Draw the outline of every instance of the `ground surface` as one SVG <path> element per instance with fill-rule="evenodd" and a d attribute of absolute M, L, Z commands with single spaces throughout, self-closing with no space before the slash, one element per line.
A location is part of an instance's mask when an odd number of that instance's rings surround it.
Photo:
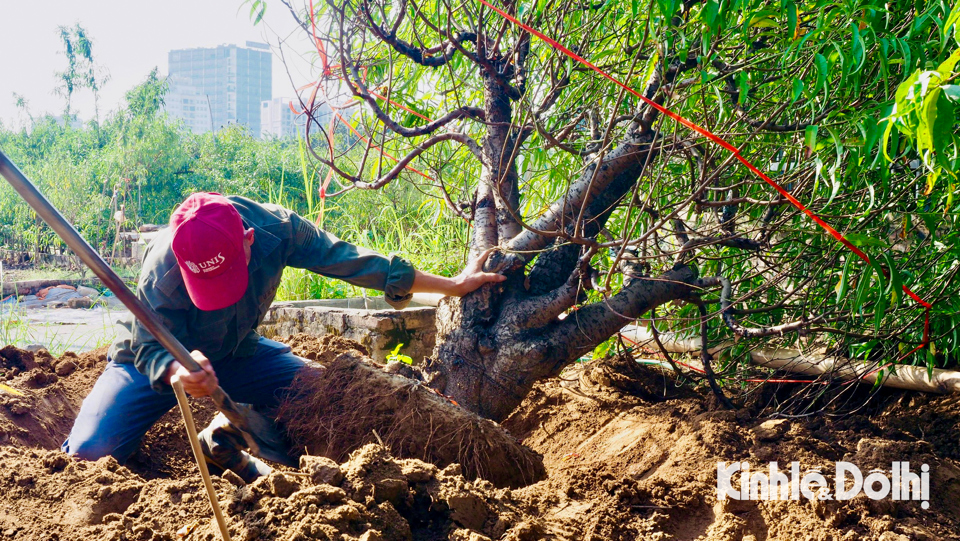
<path fill-rule="evenodd" d="M 957 539 L 960 522 L 960 402 L 959 398 L 899 393 L 882 394 L 866 413 L 835 418 L 826 416 L 764 424 L 749 416 L 715 409 L 713 400 L 691 391 L 666 389 L 663 376 L 611 361 L 568 371 L 562 379 L 541 383 L 503 425 L 543 456 L 549 478 L 522 489 L 498 489 L 483 480 L 467 481 L 456 464 L 443 469 L 415 459 L 395 459 L 379 445 L 366 445 L 339 463 L 319 457 L 306 458 L 300 470 L 283 470 L 248 486 L 230 476 L 213 478 L 235 539 L 448 539 L 481 541 L 485 539 L 567 539 L 786 540 L 852 540 Z M 0 355 L 0 453 L 0 540 L 219 539 L 210 523 L 211 514 L 178 417 L 172 412 L 151 430 L 138 454 L 124 467 L 107 458 L 95 463 L 75 461 L 57 451 L 83 398 L 104 366 L 103 350 L 56 359 L 5 348 Z M 931 466 L 929 510 L 914 502 L 859 498 L 846 502 L 717 502 L 716 461 L 746 460 L 757 468 L 771 461 L 801 460 L 804 468 L 819 467 L 832 476 L 833 462 L 846 459 L 866 470 L 902 459 Z M 335 355 L 308 343 L 297 350 L 325 362 Z M 197 423 L 205 423 L 214 413 L 204 401 L 195 401 Z"/>
<path fill-rule="evenodd" d="M 119 331 L 118 320 L 130 313 L 124 308 L 109 308 L 99 305 L 89 309 L 54 308 L 42 308 L 26 309 L 14 306 L 0 307 L 0 335 L 8 343 L 23 348 L 34 344 L 42 345 L 51 351 L 68 351 L 83 352 L 92 350 L 113 342 Z"/>

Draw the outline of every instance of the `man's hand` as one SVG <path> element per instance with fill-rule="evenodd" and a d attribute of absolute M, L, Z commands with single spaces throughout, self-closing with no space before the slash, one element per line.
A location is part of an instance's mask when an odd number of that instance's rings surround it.
<path fill-rule="evenodd" d="M 460 274 L 453 278 L 455 282 L 457 291 L 453 294 L 456 296 L 463 296 L 474 291 L 483 285 L 490 282 L 501 282 L 507 279 L 506 276 L 493 272 L 484 272 L 483 267 L 490 255 L 494 252 L 496 248 L 489 248 L 484 252 L 475 260 L 468 262 L 467 266 L 462 270 Z"/>
<path fill-rule="evenodd" d="M 218 386 L 218 380 L 214 370 L 210 362 L 200 351 L 194 350 L 191 354 L 192 358 L 197 361 L 203 371 L 198 372 L 191 372 L 177 361 L 173 361 L 169 366 L 167 372 L 166 383 L 171 384 L 178 379 L 181 382 L 185 392 L 194 397 L 201 397 L 208 396 L 214 392 Z"/>
<path fill-rule="evenodd" d="M 469 263 L 460 274 L 452 278 L 444 277 L 417 271 L 411 292 L 418 293 L 439 293 L 444 295 L 461 297 L 472 292 L 488 282 L 501 282 L 507 279 L 505 275 L 483 271 L 483 265 L 495 248 L 490 248 L 483 253 L 475 260 Z"/>

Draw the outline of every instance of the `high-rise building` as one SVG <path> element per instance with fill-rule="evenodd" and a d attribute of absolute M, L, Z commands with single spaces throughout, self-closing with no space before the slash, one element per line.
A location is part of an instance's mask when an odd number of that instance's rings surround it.
<path fill-rule="evenodd" d="M 299 100 L 288 98 L 274 98 L 261 103 L 261 137 L 274 137 L 279 139 L 289 137 L 294 137 L 298 132 L 302 134 L 306 123 L 307 115 L 295 113 L 290 104 L 299 109 Z M 315 113 L 315 125 L 311 130 L 312 135 L 320 133 L 317 123 L 324 128 L 326 128 L 332 114 L 331 108 L 326 104 L 322 104 Z"/>
<path fill-rule="evenodd" d="M 289 105 L 292 99 L 286 98 L 275 98 L 261 102 L 261 131 L 260 136 L 263 138 L 271 137 L 280 139 L 289 137 L 293 137 L 296 133 L 296 115 Z"/>
<path fill-rule="evenodd" d="M 168 78 L 169 89 L 164 101 L 164 108 L 171 117 L 182 120 L 187 127 L 195 133 L 204 133 L 214 129 L 210 96 L 203 93 L 200 87 L 194 86 L 190 80 L 182 77 L 173 76 Z"/>
<path fill-rule="evenodd" d="M 169 89 L 165 101 L 165 109 L 172 117 L 182 119 L 189 128 L 197 133 L 219 129 L 230 124 L 240 124 L 246 127 L 252 135 L 259 136 L 261 132 L 261 102 L 272 98 L 272 56 L 268 45 L 248 41 L 245 48 L 234 45 L 221 45 L 215 48 L 201 48 L 174 50 L 168 54 L 169 67 L 168 74 Z"/>

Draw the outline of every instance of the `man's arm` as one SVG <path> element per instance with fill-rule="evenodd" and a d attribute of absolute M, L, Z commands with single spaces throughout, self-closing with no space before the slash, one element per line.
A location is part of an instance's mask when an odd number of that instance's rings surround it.
<path fill-rule="evenodd" d="M 494 249 L 488 249 L 478 258 L 467 265 L 459 275 L 450 278 L 423 272 L 417 269 L 413 284 L 410 290 L 411 293 L 437 293 L 448 296 L 456 296 L 461 297 L 477 289 L 484 284 L 491 282 L 501 282 L 506 280 L 506 276 L 495 273 L 486 272 L 482 271 L 483 265 Z"/>
<path fill-rule="evenodd" d="M 312 223 L 291 212 L 291 222 L 296 233 L 292 252 L 287 262 L 289 266 L 304 268 L 322 275 L 340 279 L 357 286 L 385 291 L 387 300 L 396 307 L 401 307 L 409 301 L 409 294 L 415 292 L 427 292 L 453 296 L 462 296 L 475 290 L 485 283 L 506 280 L 505 276 L 481 271 L 482 267 L 492 249 L 470 264 L 457 276 L 449 278 L 415 270 L 409 262 L 397 256 L 386 256 L 341 240 L 331 234 L 319 229 Z"/>
<path fill-rule="evenodd" d="M 187 322 L 190 303 L 185 291 L 173 291 L 160 285 L 176 264 L 173 254 L 169 250 L 169 242 L 166 237 L 155 240 L 148 248 L 138 282 L 136 294 L 140 301 L 151 309 L 159 318 L 161 323 L 182 343 L 187 333 Z M 139 321 L 130 316 L 130 337 L 125 347 L 130 351 L 121 355 L 133 355 L 130 359 L 137 370 L 149 378 L 152 388 L 158 392 L 172 392 L 165 377 L 170 364 L 174 361 L 173 357 Z"/>

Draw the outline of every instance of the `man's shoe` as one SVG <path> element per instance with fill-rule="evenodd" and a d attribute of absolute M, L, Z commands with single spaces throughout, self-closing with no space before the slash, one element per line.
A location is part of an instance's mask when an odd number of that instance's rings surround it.
<path fill-rule="evenodd" d="M 245 451 L 245 443 L 242 435 L 222 414 L 218 414 L 207 428 L 201 431 L 198 435 L 202 452 L 212 474 L 221 474 L 226 470 L 231 470 L 247 483 L 251 483 L 258 478 L 269 474 L 272 470 L 267 464 Z"/>

